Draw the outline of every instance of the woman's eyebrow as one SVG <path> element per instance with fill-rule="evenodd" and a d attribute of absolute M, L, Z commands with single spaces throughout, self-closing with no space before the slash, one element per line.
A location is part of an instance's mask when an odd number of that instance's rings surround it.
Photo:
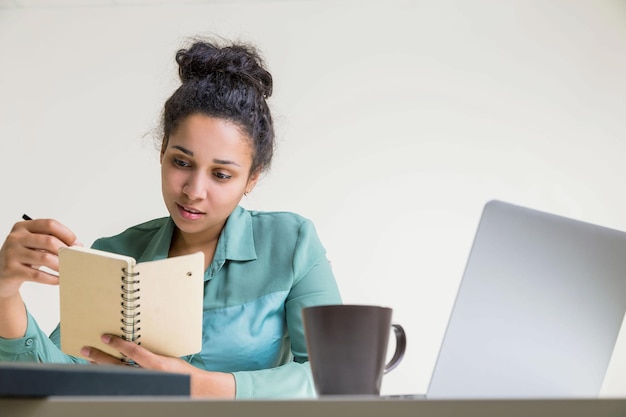
<path fill-rule="evenodd" d="M 214 158 L 212 163 L 223 165 L 234 165 L 238 167 L 240 167 L 241 166 L 237 163 L 233 161 Z M 173 145 L 172 148 L 179 150 L 189 156 L 193 157 L 194 153 L 190 150 L 179 145 Z"/>
<path fill-rule="evenodd" d="M 217 159 L 213 159 L 213 162 L 217 164 L 226 165 L 234 165 L 238 167 L 240 167 L 240 165 L 234 161 Z"/>
<path fill-rule="evenodd" d="M 193 151 L 190 150 L 178 145 L 174 145 L 171 147 L 179 150 L 189 156 L 193 156 L 194 155 Z"/>

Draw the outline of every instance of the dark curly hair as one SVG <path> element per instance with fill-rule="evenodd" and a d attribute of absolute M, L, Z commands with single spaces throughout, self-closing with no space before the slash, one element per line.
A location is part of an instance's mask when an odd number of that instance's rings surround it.
<path fill-rule="evenodd" d="M 228 120 L 240 128 L 243 134 L 250 138 L 253 151 L 251 173 L 268 169 L 271 163 L 274 149 L 274 131 L 271 113 L 266 100 L 272 93 L 272 76 L 264 67 L 264 62 L 256 48 L 250 45 L 241 43 L 233 43 L 222 46 L 207 40 L 194 40 L 190 47 L 179 50 L 176 54 L 176 61 L 179 66 L 179 74 L 182 84 L 165 103 L 162 118 L 162 149 L 166 148 L 169 137 L 185 118 L 193 114 L 200 114 Z"/>

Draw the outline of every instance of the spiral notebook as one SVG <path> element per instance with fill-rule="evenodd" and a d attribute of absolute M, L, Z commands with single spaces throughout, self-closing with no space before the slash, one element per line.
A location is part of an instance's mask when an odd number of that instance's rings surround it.
<path fill-rule="evenodd" d="M 72 246 L 59 250 L 59 275 L 61 350 L 69 355 L 81 357 L 80 350 L 83 346 L 92 346 L 119 358 L 121 354 L 99 340 L 104 333 L 114 334 L 137 343 L 155 353 L 178 357 L 196 353 L 201 350 L 202 336 L 204 258 L 202 252 L 160 260 L 137 263 L 134 258 L 94 249 Z"/>

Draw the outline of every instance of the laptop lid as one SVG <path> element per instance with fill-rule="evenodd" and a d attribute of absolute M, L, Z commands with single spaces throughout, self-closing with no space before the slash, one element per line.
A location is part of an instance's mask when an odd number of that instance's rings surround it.
<path fill-rule="evenodd" d="M 485 206 L 428 389 L 427 398 L 487 398 L 598 397 L 626 309 L 626 233 L 498 201 L 491 201 Z"/>

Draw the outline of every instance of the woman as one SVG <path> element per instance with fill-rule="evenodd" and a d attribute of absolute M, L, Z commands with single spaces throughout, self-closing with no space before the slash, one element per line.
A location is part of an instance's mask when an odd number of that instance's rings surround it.
<path fill-rule="evenodd" d="M 302 397 L 314 395 L 300 310 L 308 305 L 341 303 L 341 298 L 324 250 L 311 222 L 293 213 L 248 211 L 238 205 L 242 197 L 253 190 L 261 173 L 270 166 L 274 145 L 274 133 L 272 119 L 266 100 L 272 94 L 272 78 L 256 50 L 245 44 L 219 46 L 202 40 L 175 54 L 182 84 L 165 103 L 162 120 L 163 136 L 160 156 L 163 199 L 170 215 L 135 226 L 115 236 L 95 240 L 94 248 L 131 256 L 141 262 L 201 251 L 205 255 L 203 345 L 201 353 L 182 358 L 163 357 L 113 335 L 103 335 L 103 340 L 144 368 L 190 374 L 192 396 L 223 398 Z M 39 219 L 16 223 L 0 250 L 0 361 L 121 363 L 116 359 L 88 345 L 82 349 L 83 358 L 67 356 L 59 350 L 60 332 L 59 327 L 48 337 L 41 331 L 23 303 L 19 290 L 25 280 L 57 285 L 57 277 L 40 270 L 39 265 L 58 271 L 58 247 L 78 244 L 74 233 L 54 219 Z"/>

